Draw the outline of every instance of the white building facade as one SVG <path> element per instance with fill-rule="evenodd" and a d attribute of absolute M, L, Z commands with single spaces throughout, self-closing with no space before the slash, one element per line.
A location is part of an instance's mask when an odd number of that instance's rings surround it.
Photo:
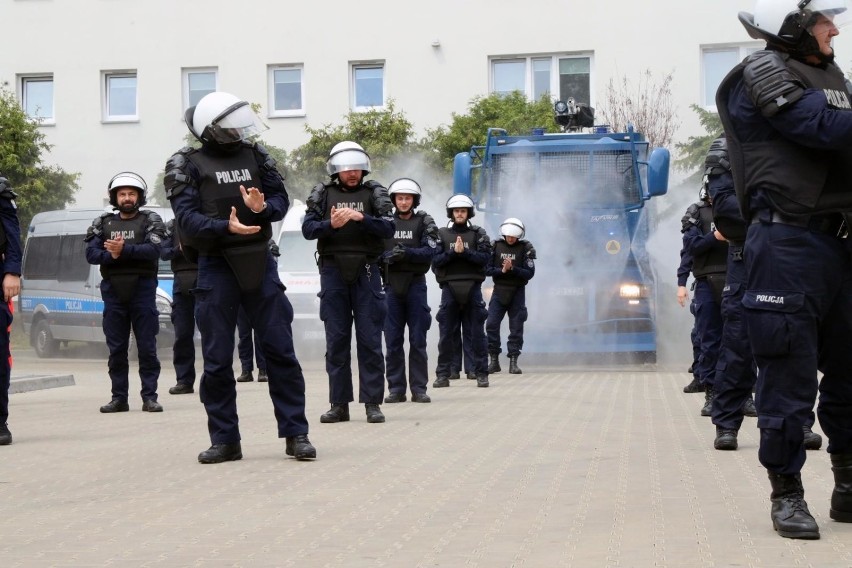
<path fill-rule="evenodd" d="M 152 183 L 170 155 L 184 144 L 183 111 L 212 89 L 227 91 L 262 107 L 261 115 L 270 127 L 263 139 L 288 151 L 306 142 L 305 124 L 315 128 L 340 123 L 348 111 L 383 107 L 390 98 L 420 132 L 450 122 L 452 112 L 465 113 L 470 100 L 477 95 L 522 89 L 531 99 L 545 92 L 598 106 L 609 80 L 636 79 L 648 69 L 656 79 L 672 73 L 674 98 L 681 126 L 674 141 L 704 133 L 690 104 L 713 109 L 713 93 L 724 74 L 750 51 L 763 45 L 749 38 L 737 19 L 737 12 L 751 10 L 754 0 L 599 0 L 592 2 L 541 0 L 436 0 L 426 3 L 327 0 L 323 2 L 191 0 L 0 0 L 3 46 L 0 50 L 0 83 L 14 92 L 27 112 L 43 119 L 42 129 L 53 149 L 46 160 L 82 175 L 78 206 L 101 206 L 108 180 L 119 170 L 137 171 Z M 841 34 L 837 46 L 841 67 L 844 53 Z"/>

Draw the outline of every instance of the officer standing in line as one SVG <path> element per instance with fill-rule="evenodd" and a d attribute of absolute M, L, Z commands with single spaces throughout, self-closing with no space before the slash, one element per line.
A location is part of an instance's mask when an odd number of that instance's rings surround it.
<path fill-rule="evenodd" d="M 457 194 L 450 197 L 446 204 L 447 216 L 452 222 L 451 226 L 439 229 L 441 239 L 440 249 L 433 260 L 432 267 L 442 291 L 441 302 L 437 316 L 440 332 L 438 361 L 436 371 L 437 378 L 433 383 L 434 388 L 448 387 L 453 357 L 456 350 L 455 339 L 462 324 L 471 330 L 471 344 L 474 354 L 474 367 L 472 371 L 476 378 L 478 387 L 489 387 L 488 372 L 487 341 L 484 330 L 487 312 L 480 287 L 485 278 L 485 267 L 491 257 L 490 239 L 484 229 L 469 222 L 475 214 L 473 201 L 467 195 Z"/>
<path fill-rule="evenodd" d="M 363 181 L 371 169 L 369 156 L 357 142 L 345 141 L 333 146 L 327 161 L 327 171 L 332 181 L 315 186 L 307 200 L 307 208 L 302 227 L 303 234 L 307 240 L 317 240 L 321 283 L 320 318 L 324 322 L 326 338 L 326 367 L 329 378 L 329 396 L 331 408 L 321 416 L 321 422 L 330 424 L 350 420 L 349 405 L 354 399 L 351 364 L 351 340 L 353 321 L 355 325 L 359 376 L 359 402 L 364 404 L 368 423 L 381 423 L 386 420 L 379 406 L 384 398 L 385 364 L 382 349 L 382 332 L 386 311 L 385 299 L 378 262 L 384 251 L 384 240 L 394 236 L 393 207 L 385 187 L 373 180 Z"/>
<path fill-rule="evenodd" d="M 750 220 L 744 247 L 747 281 L 743 302 L 751 347 L 757 367 L 756 402 L 760 435 L 759 458 L 771 481 L 771 518 L 778 535 L 789 538 L 818 539 L 820 530 L 805 501 L 801 473 L 806 457 L 803 432 L 819 393 L 817 412 L 822 430 L 826 434 L 835 482 L 828 516 L 839 522 L 852 522 L 852 322 L 852 265 L 845 217 L 852 209 L 852 99 L 847 78 L 834 62 L 833 38 L 839 34 L 837 24 L 848 15 L 845 0 L 758 0 L 752 14 L 741 12 L 738 17 L 752 38 L 766 40 L 766 48 L 750 55 L 723 79 L 715 99 L 725 129 L 735 189 L 744 218 Z"/>
<path fill-rule="evenodd" d="M 173 361 L 176 377 L 176 385 L 169 389 L 169 393 L 175 395 L 193 393 L 196 378 L 194 337 L 196 328 L 195 319 L 195 299 L 191 291 L 196 287 L 198 267 L 196 250 L 188 253 L 192 260 L 186 256 L 189 248 L 182 245 L 178 229 L 173 218 L 167 224 L 167 237 L 161 250 L 161 260 L 169 260 L 174 277 L 173 283 L 171 320 L 174 328 Z"/>
<path fill-rule="evenodd" d="M 157 401 L 157 384 L 161 368 L 157 354 L 156 337 L 159 327 L 156 299 L 158 264 L 161 246 L 166 240 L 166 228 L 160 216 L 153 211 L 139 209 L 146 204 L 147 185 L 142 177 L 132 172 L 121 172 L 112 178 L 108 185 L 109 203 L 118 213 L 108 212 L 95 218 L 84 239 L 88 242 L 86 255 L 88 263 L 99 265 L 103 279 L 100 288 L 104 303 L 103 329 L 109 351 L 108 369 L 112 385 L 112 400 L 100 408 L 101 413 L 128 412 L 129 369 L 128 354 L 131 327 L 136 340 L 141 383 L 142 411 L 160 412 L 164 409 Z"/>
<path fill-rule="evenodd" d="M 268 382 L 268 376 L 266 368 L 266 361 L 261 346 L 261 341 L 251 324 L 245 309 L 241 307 L 238 313 L 237 324 L 238 340 L 237 349 L 241 366 L 241 374 L 237 377 L 236 382 L 250 382 L 254 380 L 253 373 L 254 363 L 256 359 L 258 371 L 258 382 Z M 280 251 L 278 246 L 272 238 L 269 242 L 270 252 L 277 263 Z"/>
<path fill-rule="evenodd" d="M 200 396 L 208 416 L 208 425 L 212 446 L 198 455 L 199 463 L 211 464 L 242 459 L 236 400 L 236 384 L 232 367 L 238 308 L 243 306 L 260 337 L 270 376 L 269 391 L 276 417 L 278 438 L 286 438 L 285 453 L 299 460 L 316 458 L 316 450 L 308 438 L 308 424 L 305 414 L 305 384 L 301 368 L 294 351 L 292 333 L 293 310 L 278 276 L 275 262 L 268 248 L 272 222 L 282 219 L 289 206 L 289 197 L 276 164 L 263 147 L 248 140 L 262 129 L 262 125 L 247 103 L 228 93 L 214 92 L 203 97 L 196 106 L 188 109 L 185 118 L 189 130 L 202 144 L 200 149 L 185 147 L 171 157 L 165 166 L 165 187 L 183 237 L 199 252 L 197 285 L 195 290 L 196 318 L 202 333 L 202 350 L 204 365 L 200 388 Z"/>
<path fill-rule="evenodd" d="M 702 186 L 699 195 L 699 201 L 690 206 L 682 220 L 683 245 L 685 249 L 692 259 L 692 272 L 695 278 L 695 294 L 693 300 L 695 312 L 696 331 L 700 346 L 697 374 L 705 390 L 705 403 L 701 410 L 701 416 L 710 416 L 712 400 L 714 395 L 713 383 L 722 335 L 721 300 L 725 279 L 727 252 L 727 243 L 713 222 L 712 209 L 706 188 Z"/>
<path fill-rule="evenodd" d="M 15 201 L 16 196 L 8 180 L 0 172 L 0 253 L 3 263 L 3 277 L 2 286 L 4 300 L 0 309 L 2 316 L 0 338 L 0 445 L 8 445 L 12 443 L 12 435 L 7 424 L 9 414 L 8 403 L 8 393 L 10 385 L 11 360 L 10 343 L 10 328 L 12 321 L 12 298 L 20 293 L 20 279 L 22 252 L 20 238 L 20 229 Z"/>
<path fill-rule="evenodd" d="M 690 301 L 689 311 L 693 318 L 693 324 L 690 334 L 690 340 L 692 348 L 693 359 L 687 372 L 692 374 L 693 378 L 691 382 L 683 388 L 683 393 L 696 393 L 705 391 L 704 387 L 699 378 L 697 373 L 698 363 L 700 356 L 700 341 L 698 340 L 697 327 L 695 319 L 695 302 L 691 301 L 687 287 L 688 278 L 692 270 L 692 258 L 684 245 L 680 252 L 680 263 L 676 273 L 678 286 L 677 291 L 677 299 L 680 306 L 685 307 L 687 301 Z"/>
<path fill-rule="evenodd" d="M 412 402 L 429 403 L 431 399 L 427 393 L 428 375 L 427 333 L 431 326 L 431 314 L 427 299 L 427 287 L 425 275 L 429 270 L 432 259 L 438 249 L 438 228 L 431 216 L 423 211 L 415 211 L 421 202 L 421 188 L 415 180 L 408 178 L 400 178 L 389 185 L 388 192 L 395 209 L 394 215 L 395 231 L 394 238 L 386 240 L 384 253 L 387 311 L 385 323 L 386 361 L 388 392 L 385 403 L 405 402 L 407 383 L 410 388 Z M 406 378 L 404 340 L 406 326 L 408 327 L 409 348 L 408 382 Z"/>
<path fill-rule="evenodd" d="M 525 300 L 525 287 L 535 273 L 535 263 L 536 253 L 532 244 L 524 239 L 525 227 L 518 218 L 507 218 L 500 227 L 502 238 L 492 242 L 493 254 L 489 263 L 486 267 L 486 275 L 492 277 L 494 286 L 488 309 L 486 329 L 490 362 L 487 373 L 500 372 L 499 355 L 501 351 L 500 328 L 504 316 L 508 313 L 509 319 L 509 334 L 507 342 L 507 350 L 510 374 L 522 374 L 517 362 L 523 346 L 523 328 L 528 316 Z"/>
<path fill-rule="evenodd" d="M 459 380 L 463 369 L 467 379 L 472 380 L 476 380 L 476 376 L 472 371 L 474 357 L 471 342 L 471 331 L 461 326 L 453 339 L 454 351 L 451 366 L 450 380 Z"/>

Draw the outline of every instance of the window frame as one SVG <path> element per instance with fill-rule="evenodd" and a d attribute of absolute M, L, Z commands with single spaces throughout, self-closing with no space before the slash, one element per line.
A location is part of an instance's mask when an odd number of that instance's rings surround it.
<path fill-rule="evenodd" d="M 700 71 L 698 100 L 701 102 L 700 106 L 705 110 L 711 112 L 717 112 L 717 108 L 714 100 L 710 101 L 705 100 L 707 85 L 707 69 L 705 65 L 705 54 L 712 52 L 720 52 L 737 50 L 735 61 L 738 62 L 743 60 L 746 56 L 755 51 L 762 49 L 764 44 L 760 42 L 735 42 L 737 43 L 705 44 L 699 46 L 699 67 Z"/>
<path fill-rule="evenodd" d="M 377 60 L 375 61 L 368 61 L 350 62 L 349 68 L 350 78 L 350 107 L 353 112 L 366 112 L 372 110 L 385 110 L 388 98 L 387 91 L 387 69 L 385 60 Z M 382 70 L 382 101 L 381 105 L 373 106 L 357 106 L 356 71 L 360 69 L 373 69 L 378 68 Z"/>
<path fill-rule="evenodd" d="M 49 125 L 55 125 L 56 121 L 55 114 L 55 79 L 53 73 L 34 73 L 32 74 L 24 74 L 18 76 L 19 94 L 19 101 L 22 108 L 29 118 L 38 120 L 40 126 Z M 51 82 L 51 95 L 50 99 L 51 107 L 49 117 L 42 117 L 30 115 L 27 111 L 27 83 Z"/>
<path fill-rule="evenodd" d="M 106 70 L 101 72 L 102 123 L 118 123 L 139 122 L 139 78 L 137 70 Z M 129 115 L 111 115 L 109 112 L 110 94 L 109 84 L 111 79 L 116 78 L 132 78 L 136 79 L 135 94 L 135 114 Z"/>
<path fill-rule="evenodd" d="M 495 64 L 524 61 L 524 93 L 528 101 L 533 101 L 534 77 L 534 61 L 541 61 L 550 58 L 550 98 L 554 101 L 558 100 L 560 83 L 559 62 L 564 59 L 587 59 L 589 64 L 589 95 L 590 101 L 579 101 L 594 107 L 596 95 L 594 78 L 595 70 L 595 63 L 594 52 L 590 51 L 559 53 L 542 53 L 522 55 L 507 55 L 489 56 L 489 82 L 488 91 L 490 95 L 498 92 L 494 90 Z"/>
<path fill-rule="evenodd" d="M 219 90 L 219 75 L 217 67 L 186 67 L 181 69 L 182 95 L 182 107 L 184 112 L 191 106 L 190 101 L 190 95 L 191 93 L 189 80 L 191 74 L 213 73 L 214 77 L 214 92 Z M 138 86 L 137 88 L 137 95 L 138 93 Z"/>
<path fill-rule="evenodd" d="M 267 115 L 269 118 L 284 117 L 302 117 L 306 115 L 305 82 L 305 75 L 304 64 L 295 64 L 281 64 L 269 65 L 267 69 L 267 81 L 268 111 Z M 277 109 L 275 106 L 275 71 L 288 71 L 290 70 L 299 70 L 299 82 L 301 102 L 301 107 L 297 109 Z"/>

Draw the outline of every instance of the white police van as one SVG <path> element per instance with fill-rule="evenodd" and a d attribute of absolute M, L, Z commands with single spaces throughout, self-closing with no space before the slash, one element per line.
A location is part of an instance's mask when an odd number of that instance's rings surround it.
<path fill-rule="evenodd" d="M 89 265 L 85 255 L 87 243 L 83 240 L 92 221 L 106 210 L 102 209 L 70 209 L 44 212 L 34 216 L 29 226 L 23 256 L 21 291 L 18 300 L 16 319 L 23 322 L 24 330 L 39 357 L 51 357 L 58 354 L 61 346 L 71 341 L 104 344 L 102 318 L 104 306 L 99 289 L 102 278 L 98 265 Z M 158 347 L 168 347 L 173 343 L 174 333 L 170 319 L 173 275 L 168 261 L 160 261 L 156 301 L 160 327 L 157 339 Z M 165 222 L 174 217 L 170 208 L 144 207 L 158 213 Z"/>
<path fill-rule="evenodd" d="M 324 326 L 319 317 L 319 304 L 320 278 L 315 256 L 316 248 L 316 241 L 310 241 L 304 238 L 301 229 L 307 206 L 300 200 L 294 200 L 282 223 L 277 242 L 281 256 L 278 259 L 278 271 L 280 279 L 287 289 L 286 294 L 294 309 L 293 334 L 298 356 L 305 351 L 323 353 L 325 346 Z"/>

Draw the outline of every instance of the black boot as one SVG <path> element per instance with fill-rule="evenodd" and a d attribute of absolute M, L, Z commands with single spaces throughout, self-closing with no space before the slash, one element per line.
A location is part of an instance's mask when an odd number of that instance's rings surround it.
<path fill-rule="evenodd" d="M 320 418 L 321 423 L 335 423 L 349 421 L 350 419 L 348 403 L 332 403 L 331 408 L 325 413 Z"/>
<path fill-rule="evenodd" d="M 788 538 L 807 539 L 820 539 L 819 528 L 810 512 L 804 499 L 804 491 L 800 474 L 788 475 L 769 472 L 769 478 L 772 486 L 771 503 L 772 501 L 771 514 L 773 526 L 780 536 Z"/>
<path fill-rule="evenodd" d="M 693 378 L 691 382 L 683 388 L 683 393 L 696 393 L 705 392 L 705 388 L 697 378 L 693 376 Z"/>
<path fill-rule="evenodd" d="M 478 373 L 476 376 L 477 383 L 477 387 L 489 387 L 489 381 L 487 373 Z"/>
<path fill-rule="evenodd" d="M 517 363 L 518 357 L 517 355 L 509 357 L 509 374 L 522 374 L 522 370 L 518 367 Z"/>
<path fill-rule="evenodd" d="M 756 407 L 754 401 L 753 397 L 750 395 L 743 405 L 742 409 L 744 416 L 751 417 L 757 417 L 758 415 Z"/>
<path fill-rule="evenodd" d="M 708 417 L 712 415 L 712 404 L 715 397 L 715 391 L 709 386 L 705 386 L 705 403 L 701 410 L 700 415 Z"/>
<path fill-rule="evenodd" d="M 285 451 L 286 455 L 295 457 L 297 460 L 316 459 L 316 450 L 309 440 L 307 434 L 302 434 L 290 437 L 286 437 L 285 446 Z"/>
<path fill-rule="evenodd" d="M 714 441 L 714 448 L 717 450 L 736 450 L 738 447 L 737 434 L 739 433 L 735 430 L 723 429 L 717 426 L 716 429 L 716 437 Z"/>
<path fill-rule="evenodd" d="M 385 423 L 385 417 L 381 411 L 378 404 L 374 404 L 366 403 L 365 406 L 366 414 L 368 423 Z"/>
<path fill-rule="evenodd" d="M 233 444 L 214 444 L 207 450 L 200 453 L 198 457 L 198 461 L 203 464 L 211 464 L 222 463 L 228 461 L 234 461 L 242 459 L 241 444 L 238 442 Z"/>
<path fill-rule="evenodd" d="M 489 353 L 490 361 L 488 367 L 488 373 L 497 373 L 501 372 L 501 368 L 499 362 L 499 353 Z"/>
<path fill-rule="evenodd" d="M 5 423 L 0 425 L 0 445 L 10 445 L 12 442 L 12 434 Z"/>
<path fill-rule="evenodd" d="M 822 437 L 817 433 L 813 432 L 810 426 L 803 426 L 804 436 L 804 446 L 806 450 L 820 450 L 822 442 Z"/>
<path fill-rule="evenodd" d="M 831 497 L 830 518 L 840 522 L 852 522 L 852 454 L 831 454 L 832 470 L 834 474 L 835 485 Z"/>

